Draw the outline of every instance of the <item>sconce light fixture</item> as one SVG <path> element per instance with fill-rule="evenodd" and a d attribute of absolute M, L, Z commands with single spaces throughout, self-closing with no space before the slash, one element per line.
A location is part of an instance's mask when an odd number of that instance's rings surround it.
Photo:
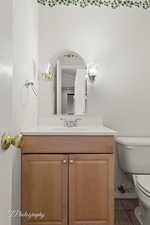
<path fill-rule="evenodd" d="M 88 67 L 88 77 L 91 82 L 94 83 L 98 72 L 97 67 L 97 65 L 92 63 L 93 64 L 89 64 Z"/>
<path fill-rule="evenodd" d="M 47 66 L 46 72 L 42 73 L 42 80 L 47 81 L 49 81 L 53 79 L 53 74 L 52 70 L 53 70 L 52 66 L 49 62 L 48 64 L 48 68 Z"/>

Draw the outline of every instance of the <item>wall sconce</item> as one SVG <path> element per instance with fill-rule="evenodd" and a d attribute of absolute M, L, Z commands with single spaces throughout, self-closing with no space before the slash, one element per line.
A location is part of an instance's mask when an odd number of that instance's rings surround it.
<path fill-rule="evenodd" d="M 49 62 L 48 65 L 48 66 L 45 73 L 42 73 L 42 80 L 47 81 L 51 81 L 53 78 L 53 74 L 52 70 L 53 70 L 52 66 Z"/>
<path fill-rule="evenodd" d="M 98 72 L 97 67 L 97 65 L 95 64 L 89 64 L 88 67 L 88 77 L 92 84 L 93 83 L 94 83 Z"/>

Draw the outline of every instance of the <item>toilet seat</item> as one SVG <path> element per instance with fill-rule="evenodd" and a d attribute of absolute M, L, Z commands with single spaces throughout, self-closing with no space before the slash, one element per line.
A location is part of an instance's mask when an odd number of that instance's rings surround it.
<path fill-rule="evenodd" d="M 150 175 L 137 175 L 135 176 L 136 182 L 136 187 L 140 189 L 143 193 L 144 194 L 148 197 L 150 198 Z"/>

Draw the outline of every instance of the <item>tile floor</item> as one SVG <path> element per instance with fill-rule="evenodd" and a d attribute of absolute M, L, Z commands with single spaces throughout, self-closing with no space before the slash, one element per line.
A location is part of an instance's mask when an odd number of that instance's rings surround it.
<path fill-rule="evenodd" d="M 134 209 L 137 205 L 138 204 L 137 200 L 133 200 L 134 199 L 130 200 L 116 200 L 115 213 L 115 225 L 140 225 L 136 218 L 134 214 Z"/>

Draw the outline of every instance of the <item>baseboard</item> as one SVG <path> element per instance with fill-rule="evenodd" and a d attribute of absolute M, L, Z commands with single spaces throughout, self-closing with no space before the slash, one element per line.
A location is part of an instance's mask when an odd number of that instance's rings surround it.
<path fill-rule="evenodd" d="M 115 198 L 118 199 L 136 199 L 137 197 L 136 193 L 123 193 L 125 194 L 119 193 L 115 193 Z"/>

